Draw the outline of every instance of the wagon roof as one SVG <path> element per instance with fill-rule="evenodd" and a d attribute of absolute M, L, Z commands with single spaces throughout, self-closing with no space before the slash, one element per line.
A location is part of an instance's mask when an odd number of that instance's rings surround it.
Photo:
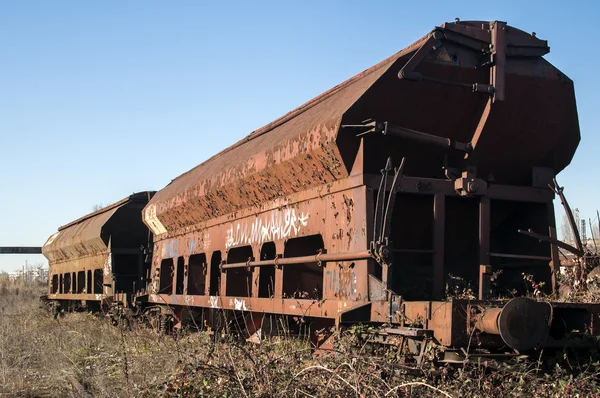
<path fill-rule="evenodd" d="M 347 80 L 265 126 L 251 133 L 243 139 L 176 178 L 153 197 L 144 211 L 144 221 L 156 235 L 175 232 L 236 211 L 317 186 L 345 178 L 349 175 L 355 154 L 345 146 L 349 138 L 339 131 L 343 118 L 359 124 L 361 113 L 370 113 L 365 117 L 410 118 L 407 127 L 455 139 L 451 134 L 472 133 L 471 125 L 477 125 L 482 107 L 476 101 L 482 99 L 463 87 L 451 89 L 447 86 L 429 82 L 418 85 L 398 81 L 395 71 L 431 38 L 431 32 L 414 43 L 372 67 Z M 491 117 L 479 145 L 481 149 L 473 162 L 486 163 L 488 171 L 504 167 L 507 175 L 513 171 L 506 167 L 505 157 L 487 155 L 498 149 L 498 140 L 507 141 L 505 132 L 521 136 L 520 129 L 529 128 L 526 122 L 517 127 L 518 118 L 532 122 L 539 119 L 532 111 L 554 114 L 555 108 L 565 109 L 568 114 L 563 122 L 547 117 L 529 130 L 531 138 L 519 153 L 512 151 L 517 160 L 510 167 L 522 174 L 531 164 L 562 170 L 571 159 L 579 139 L 579 133 L 571 81 L 543 60 L 533 66 L 520 63 L 521 55 L 529 52 L 537 61 L 549 51 L 546 42 L 518 29 L 507 26 L 506 45 L 511 48 L 515 68 L 524 68 L 526 76 L 517 76 L 511 90 L 531 90 L 527 96 L 512 95 L 509 105 L 499 105 L 496 114 Z M 484 48 L 491 44 L 490 22 L 471 21 L 445 24 L 433 30 L 443 30 L 445 35 L 454 35 L 454 45 L 469 47 L 475 58 L 482 50 L 473 50 L 473 43 Z M 554 73 L 552 79 L 542 95 L 536 93 L 536 81 L 544 73 Z M 480 67 L 476 72 L 466 67 L 459 67 L 458 76 L 473 78 L 473 73 L 490 73 Z M 529 144 L 537 146 L 534 160 Z M 435 102 L 435 107 L 429 108 L 424 104 Z M 513 114 L 513 119 L 504 117 L 505 113 Z M 548 132 L 548 127 L 553 127 L 555 131 Z M 432 108 L 437 112 L 433 118 Z M 544 140 L 537 139 L 543 134 Z M 450 63 L 459 66 L 460 62 Z"/>
<path fill-rule="evenodd" d="M 131 195 L 119 201 L 86 215 L 63 226 L 59 227 L 58 232 L 52 235 L 46 242 L 42 248 L 42 254 L 52 262 L 63 261 L 92 255 L 104 252 L 108 249 L 107 242 L 102 235 L 102 230 L 105 225 L 114 215 L 120 208 L 134 202 L 141 203 L 146 203 L 153 192 L 139 192 Z"/>
<path fill-rule="evenodd" d="M 310 130 L 320 124 L 324 124 L 340 118 L 349 107 L 353 105 L 392 64 L 398 58 L 415 50 L 425 40 L 425 36 L 413 44 L 325 92 L 268 124 L 252 132 L 244 138 L 179 176 L 157 193 L 152 202 L 163 201 L 183 192 L 191 186 L 212 177 L 226 169 L 242 163 L 254 155 L 302 133 Z"/>

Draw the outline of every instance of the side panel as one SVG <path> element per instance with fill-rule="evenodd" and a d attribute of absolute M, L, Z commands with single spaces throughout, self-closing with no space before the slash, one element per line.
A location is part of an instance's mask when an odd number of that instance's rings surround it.
<path fill-rule="evenodd" d="M 230 220 L 198 231 L 155 242 L 152 273 L 153 277 L 153 293 L 149 301 L 168 304 L 231 309 L 334 318 L 340 313 L 368 301 L 367 260 L 317 262 L 279 266 L 258 266 L 248 271 L 245 267 L 223 271 L 219 269 L 219 264 L 243 263 L 250 258 L 255 261 L 272 259 L 277 256 L 283 258 L 314 256 L 320 253 L 332 254 L 364 251 L 368 248 L 366 225 L 366 186 L 358 186 L 291 203 L 252 215 Z M 220 295 L 187 295 L 190 256 L 200 254 L 206 259 L 205 286 L 217 283 L 220 290 Z M 273 293 L 264 298 L 260 288 L 261 272 L 274 279 L 272 285 Z M 183 294 L 176 294 L 178 283 L 183 285 Z M 218 264 L 210 261 L 220 252 L 220 260 Z M 168 288 L 158 295 L 161 286 L 165 287 L 173 285 L 175 289 Z M 184 267 L 174 266 L 181 257 Z M 161 264 L 171 268 L 170 272 L 161 269 Z M 250 289 L 244 289 L 244 284 L 251 284 Z M 243 281 L 236 284 L 234 279 Z M 236 291 L 233 296 L 228 291 Z"/>

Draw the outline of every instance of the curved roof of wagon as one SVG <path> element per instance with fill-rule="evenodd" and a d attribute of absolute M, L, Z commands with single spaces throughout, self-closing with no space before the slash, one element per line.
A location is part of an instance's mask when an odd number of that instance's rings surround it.
<path fill-rule="evenodd" d="M 405 115 L 415 115 L 410 128 L 457 139 L 471 139 L 454 134 L 472 133 L 476 126 L 482 109 L 475 96 L 466 98 L 464 93 L 437 88 L 422 92 L 419 85 L 407 86 L 396 77 L 395 67 L 409 59 L 430 37 L 431 32 L 414 43 L 372 67 L 338 85 L 258 130 L 175 179 L 152 198 L 144 212 L 144 220 L 156 235 L 174 232 L 270 200 L 347 177 L 352 166 L 354 151 L 339 145 L 338 137 L 342 120 L 359 123 L 363 114 L 376 118 L 395 119 L 400 108 Z M 548 89 L 567 103 L 565 122 L 557 121 L 557 105 L 547 106 L 554 99 L 537 91 L 528 97 L 513 91 L 511 107 L 499 105 L 493 123 L 489 123 L 480 146 L 486 149 L 480 151 L 491 170 L 506 168 L 506 174 L 511 173 L 503 157 L 495 164 L 487 151 L 505 151 L 497 144 L 497 139 L 506 135 L 504 130 L 517 137 L 522 129 L 532 128 L 527 132 L 538 147 L 535 162 L 524 145 L 522 153 L 513 152 L 515 167 L 524 165 L 553 166 L 558 172 L 569 163 L 579 140 L 572 83 L 564 77 L 570 88 L 552 86 Z M 487 46 L 490 41 L 490 22 L 470 21 L 443 24 L 440 29 Z M 507 44 L 519 50 L 536 48 L 538 59 L 548 51 L 546 42 L 516 28 L 508 26 Z M 556 79 L 556 70 L 544 60 L 533 66 L 514 61 L 516 68 L 535 69 L 535 73 Z M 462 67 L 459 76 L 477 81 L 488 72 L 482 68 L 475 71 Z M 535 91 L 536 82 L 516 79 L 509 89 Z M 535 105 L 546 112 L 544 125 L 529 125 L 539 119 L 530 113 Z M 546 133 L 544 127 L 568 131 L 566 140 L 556 132 Z M 436 117 L 425 117 L 424 109 L 436 109 Z M 506 112 L 512 112 L 511 119 L 506 117 Z M 515 51 L 515 59 L 523 54 Z"/>
<path fill-rule="evenodd" d="M 309 130 L 318 124 L 324 124 L 328 121 L 339 119 L 382 74 L 399 58 L 416 50 L 427 37 L 423 37 L 413 44 L 314 98 L 263 127 L 252 132 L 246 137 L 208 159 L 192 169 L 177 177 L 155 195 L 151 203 L 156 203 L 170 198 L 181 193 L 191 185 L 223 172 L 225 168 L 229 168 L 246 160 L 251 156 L 265 149 L 265 146 L 275 146 L 278 142 L 298 135 Z"/>
<path fill-rule="evenodd" d="M 281 150 L 281 144 L 295 140 L 293 150 L 306 153 L 320 145 L 323 147 L 323 135 L 327 135 L 329 140 L 334 142 L 343 115 L 399 58 L 415 51 L 427 38 L 423 37 L 411 45 L 320 95 L 263 127 L 252 132 L 246 137 L 171 181 L 168 185 L 156 193 L 146 209 L 145 221 L 156 235 L 167 231 L 160 224 L 172 224 L 172 220 L 167 220 L 166 212 L 193 198 L 203 197 L 240 176 L 263 170 L 292 156 L 289 146 Z M 194 219 L 193 215 L 186 211 L 187 224 L 192 224 L 239 209 L 232 206 L 227 210 L 219 211 Z M 348 176 L 347 170 L 330 170 L 327 176 L 320 175 L 314 178 L 326 182 Z M 333 160 L 331 168 L 342 169 L 340 154 Z M 301 186 L 296 187 L 292 192 L 296 192 L 307 188 L 307 182 L 303 181 Z M 211 204 L 203 200 L 200 206 L 211 208 Z M 322 159 L 315 159 L 319 166 L 326 162 Z M 291 193 L 290 191 L 281 191 L 279 196 Z M 185 226 L 179 220 L 177 227 Z M 285 188 L 286 183 L 278 185 Z M 261 201 L 255 199 L 254 204 Z M 181 215 L 184 211 L 176 211 Z"/>
<path fill-rule="evenodd" d="M 88 214 L 58 228 L 58 232 L 50 236 L 42 248 L 42 254 L 51 262 L 58 262 L 72 260 L 105 252 L 108 248 L 108 242 L 109 236 L 103 233 L 104 228 L 120 209 L 132 203 L 138 203 L 145 204 L 153 194 L 153 191 L 145 191 L 132 194 L 119 201 Z"/>

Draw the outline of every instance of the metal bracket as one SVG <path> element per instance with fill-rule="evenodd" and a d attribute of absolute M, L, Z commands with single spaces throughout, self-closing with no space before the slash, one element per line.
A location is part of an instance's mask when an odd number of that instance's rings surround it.
<path fill-rule="evenodd" d="M 482 67 L 490 67 L 490 79 L 489 84 L 479 83 L 468 84 L 423 76 L 421 73 L 414 71 L 417 65 L 423 61 L 429 52 L 443 45 L 442 38 L 451 42 L 457 42 L 464 45 L 461 40 L 457 40 L 455 33 L 446 31 L 444 28 L 438 28 L 432 32 L 428 38 L 401 69 L 398 73 L 398 78 L 402 80 L 417 81 L 427 81 L 442 84 L 472 88 L 473 92 L 478 92 L 487 93 L 491 98 L 492 102 L 504 100 L 505 65 L 506 53 L 506 46 L 505 31 L 506 23 L 502 22 L 495 22 L 491 25 L 490 32 L 489 51 L 484 54 L 489 54 L 490 60 L 484 63 Z M 476 49 L 478 46 L 470 47 Z"/>
<path fill-rule="evenodd" d="M 373 240 L 371 243 L 371 250 L 374 256 L 380 264 L 388 265 L 392 263 L 391 259 L 393 255 L 393 251 L 389 247 L 390 242 L 389 237 L 391 229 L 391 223 L 396 194 L 397 194 L 399 180 L 401 179 L 406 159 L 403 158 L 399 167 L 394 170 L 394 176 L 390 190 L 386 202 L 387 182 L 388 175 L 392 170 L 392 162 L 391 157 L 387 160 L 385 168 L 381 170 L 382 176 L 376 201 L 374 220 Z"/>
<path fill-rule="evenodd" d="M 422 79 L 422 75 L 418 72 L 414 72 L 414 68 L 425 58 L 430 51 L 438 47 L 442 44 L 440 40 L 444 37 L 443 31 L 436 29 L 430 34 L 428 38 L 418 50 L 413 55 L 405 65 L 401 69 L 398 73 L 398 78 L 407 80 L 418 81 Z"/>

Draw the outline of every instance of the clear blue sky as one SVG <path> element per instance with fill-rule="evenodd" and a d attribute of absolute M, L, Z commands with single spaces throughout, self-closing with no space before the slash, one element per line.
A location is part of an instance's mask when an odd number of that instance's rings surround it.
<path fill-rule="evenodd" d="M 598 161 L 600 109 L 598 105 L 600 52 L 596 41 L 600 3 L 593 1 L 562 2 L 544 1 L 248 1 L 244 2 L 162 1 L 18 1 L 0 1 L 0 245 L 41 245 L 59 226 L 91 211 L 95 204 L 108 204 L 136 191 L 162 188 L 173 178 L 254 130 L 402 48 L 445 21 L 460 19 L 502 20 L 549 41 L 551 52 L 546 58 L 575 81 L 583 141 L 571 166 L 559 176 L 559 182 L 566 187 L 571 202 L 585 218 L 594 216 L 598 207 Z M 0 270 L 13 270 L 25 262 L 43 262 L 42 256 L 0 256 Z"/>

